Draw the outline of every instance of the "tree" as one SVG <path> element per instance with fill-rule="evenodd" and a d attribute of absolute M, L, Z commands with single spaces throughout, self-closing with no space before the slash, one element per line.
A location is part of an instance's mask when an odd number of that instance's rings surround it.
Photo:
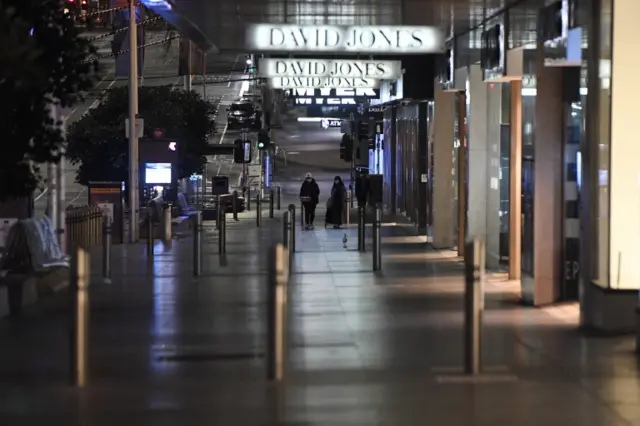
<path fill-rule="evenodd" d="M 129 168 L 128 149 L 128 141 L 125 135 L 125 121 L 128 116 L 128 87 L 112 88 L 102 99 L 100 105 L 69 127 L 67 138 L 68 142 L 66 155 L 70 162 L 78 167 L 76 181 L 84 185 L 91 181 L 127 181 Z M 215 107 L 193 91 L 174 90 L 169 86 L 139 87 L 139 114 L 144 120 L 144 135 L 152 135 L 155 130 L 162 129 L 165 138 L 175 139 L 180 142 L 178 178 L 184 178 L 203 171 L 206 160 L 202 154 L 207 144 L 208 137 L 214 133 L 215 123 L 212 118 Z"/>
<path fill-rule="evenodd" d="M 30 196 L 37 187 L 41 178 L 37 164 L 59 161 L 64 141 L 60 125 L 52 120 L 51 109 L 55 101 L 61 108 L 69 108 L 81 99 L 81 93 L 93 88 L 97 70 L 97 61 L 93 59 L 95 50 L 87 39 L 81 37 L 72 20 L 64 12 L 64 0 L 0 0 L 0 124 L 0 133 L 5 141 L 3 153 L 0 157 L 0 202 L 15 198 Z"/>

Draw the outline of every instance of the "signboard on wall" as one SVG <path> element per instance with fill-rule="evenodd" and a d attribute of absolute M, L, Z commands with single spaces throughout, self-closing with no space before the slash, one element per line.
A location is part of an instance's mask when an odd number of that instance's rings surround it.
<path fill-rule="evenodd" d="M 551 66 L 556 67 L 563 66 L 578 67 L 582 65 L 582 28 L 575 26 L 575 4 L 566 0 L 557 0 L 540 9 L 538 16 L 538 26 L 537 30 L 538 38 L 538 42 L 543 45 L 543 49 L 545 58 L 545 66 Z"/>
<path fill-rule="evenodd" d="M 313 59 L 278 59 L 264 58 L 259 60 L 259 72 L 261 77 L 269 78 L 282 77 L 340 77 L 351 78 L 358 77 L 368 79 L 385 79 L 394 80 L 400 78 L 402 75 L 401 61 L 367 60 L 335 60 Z"/>
<path fill-rule="evenodd" d="M 412 54 L 440 53 L 444 51 L 444 37 L 442 32 L 439 28 L 426 26 L 347 26 L 313 25 L 265 24 L 252 24 L 247 26 L 246 45 L 249 50 L 258 51 L 305 52 L 379 53 Z"/>
<path fill-rule="evenodd" d="M 380 85 L 380 80 L 376 79 L 356 77 L 276 77 L 268 80 L 268 86 L 274 89 L 312 88 L 378 88 Z"/>
<path fill-rule="evenodd" d="M 484 80 L 490 80 L 504 77 L 506 70 L 506 49 L 505 41 L 506 41 L 504 25 L 500 24 L 496 24 L 481 34 L 481 66 L 484 72 Z"/>
<path fill-rule="evenodd" d="M 324 129 L 333 128 L 337 128 L 341 127 L 342 123 L 342 120 L 338 119 L 326 119 L 326 118 L 321 120 L 321 127 Z"/>

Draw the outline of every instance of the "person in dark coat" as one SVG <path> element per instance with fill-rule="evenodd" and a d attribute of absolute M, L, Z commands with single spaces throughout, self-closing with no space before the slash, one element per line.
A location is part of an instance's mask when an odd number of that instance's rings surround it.
<path fill-rule="evenodd" d="M 327 219 L 328 223 L 332 224 L 334 228 L 339 229 L 343 222 L 344 209 L 347 192 L 345 186 L 339 175 L 334 178 L 334 183 L 331 192 L 327 207 Z"/>
<path fill-rule="evenodd" d="M 307 173 L 305 179 L 300 189 L 300 198 L 303 206 L 304 214 L 305 229 L 313 229 L 313 225 L 315 217 L 315 213 L 316 207 L 319 202 L 320 191 L 317 183 L 310 173 Z"/>

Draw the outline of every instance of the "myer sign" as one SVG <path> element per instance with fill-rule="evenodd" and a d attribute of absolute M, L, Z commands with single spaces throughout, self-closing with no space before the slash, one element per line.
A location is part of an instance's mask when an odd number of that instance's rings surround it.
<path fill-rule="evenodd" d="M 246 44 L 249 49 L 254 51 L 311 52 L 323 51 L 328 52 L 385 53 L 413 53 L 417 54 L 432 53 L 440 53 L 444 51 L 444 38 L 442 33 L 438 28 L 423 26 L 418 27 L 406 26 L 343 26 L 309 25 L 252 24 L 247 27 L 247 37 Z"/>
<path fill-rule="evenodd" d="M 360 98 L 377 99 L 380 95 L 379 89 L 354 89 L 348 88 L 328 89 L 298 88 L 290 91 L 289 95 L 292 97 L 329 97 L 334 98 L 339 97 Z"/>
<path fill-rule="evenodd" d="M 278 89 L 309 88 L 378 88 L 381 80 L 375 79 L 355 77 L 351 78 L 347 77 L 277 77 L 269 80 L 268 83 L 271 88 Z"/>
<path fill-rule="evenodd" d="M 355 98 L 326 98 L 295 98 L 295 105 L 357 105 Z"/>
<path fill-rule="evenodd" d="M 382 79 L 395 80 L 401 78 L 401 61 L 368 60 L 333 60 L 311 59 L 259 59 L 259 68 L 260 76 L 265 78 L 284 77 L 343 77 L 348 78 L 357 77 L 375 79 Z"/>
<path fill-rule="evenodd" d="M 296 89 L 293 94 L 296 105 L 357 105 L 356 98 L 376 98 L 380 95 L 375 90 L 371 89 L 337 89 L 333 90 L 329 89 L 321 89 L 319 94 L 315 89 Z"/>

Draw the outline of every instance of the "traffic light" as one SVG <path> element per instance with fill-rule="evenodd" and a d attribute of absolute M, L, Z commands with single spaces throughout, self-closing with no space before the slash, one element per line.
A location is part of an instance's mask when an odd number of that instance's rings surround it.
<path fill-rule="evenodd" d="M 258 149 L 267 149 L 271 146 L 271 141 L 269 136 L 267 132 L 263 130 L 262 130 L 258 132 Z"/>
<path fill-rule="evenodd" d="M 370 137 L 370 129 L 369 122 L 366 118 L 362 118 L 358 123 L 357 129 L 358 131 L 358 140 L 368 140 Z"/>
<path fill-rule="evenodd" d="M 353 159 L 353 140 L 348 134 L 344 134 L 340 143 L 340 158 L 347 162 L 351 162 Z"/>
<path fill-rule="evenodd" d="M 251 161 L 252 155 L 251 141 L 249 140 L 236 139 L 233 144 L 235 145 L 233 154 L 234 158 L 234 163 L 248 163 Z"/>

